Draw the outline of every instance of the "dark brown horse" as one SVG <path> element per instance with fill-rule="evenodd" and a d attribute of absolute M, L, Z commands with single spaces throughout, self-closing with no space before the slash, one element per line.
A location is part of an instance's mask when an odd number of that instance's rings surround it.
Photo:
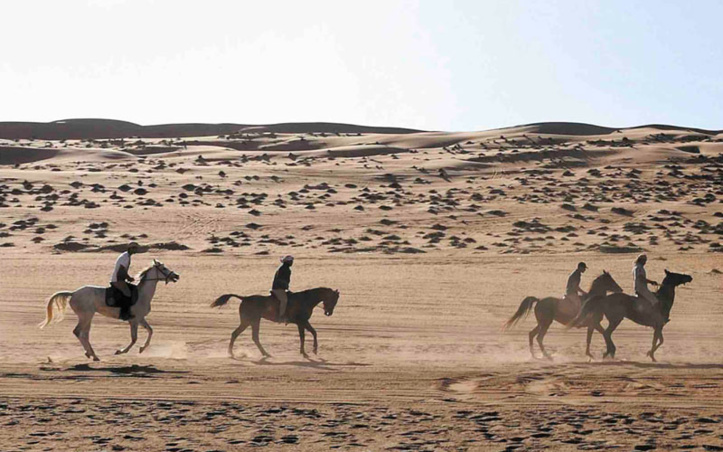
<path fill-rule="evenodd" d="M 664 342 L 662 331 L 669 318 L 675 297 L 675 287 L 692 282 L 692 276 L 670 272 L 666 269 L 666 275 L 656 295 L 659 302 L 654 305 L 644 299 L 621 293 L 598 297 L 590 297 L 583 307 L 578 317 L 570 325 L 577 326 L 588 325 L 591 321 L 599 326 L 603 315 L 607 318 L 609 325 L 602 333 L 607 345 L 607 350 L 604 357 L 614 358 L 616 349 L 611 336 L 623 319 L 627 318 L 640 325 L 652 327 L 654 331 L 652 346 L 647 355 L 655 362 L 655 352 Z"/>
<path fill-rule="evenodd" d="M 210 307 L 219 307 L 225 305 L 231 297 L 241 298 L 241 303 L 239 308 L 240 324 L 232 333 L 228 351 L 229 355 L 233 357 L 233 346 L 236 339 L 248 326 L 252 326 L 252 339 L 264 357 L 270 357 L 259 341 L 260 319 L 264 319 L 279 323 L 278 315 L 280 302 L 273 296 L 254 295 L 250 296 L 241 296 L 233 294 L 225 294 L 216 299 Z M 289 293 L 288 298 L 287 313 L 288 321 L 297 325 L 300 338 L 300 352 L 303 356 L 309 358 L 304 348 L 305 329 L 312 333 L 314 341 L 313 351 L 316 355 L 318 351 L 317 333 L 314 328 L 310 325 L 309 320 L 316 305 L 323 301 L 324 312 L 327 317 L 332 315 L 339 298 L 339 291 L 326 288 L 316 288 L 299 292 Z"/>
<path fill-rule="evenodd" d="M 554 320 L 566 326 L 577 317 L 581 308 L 581 303 L 566 297 L 562 298 L 550 297 L 540 299 L 531 296 L 525 298 L 515 314 L 505 323 L 505 329 L 512 327 L 521 319 L 527 316 L 534 306 L 534 310 L 538 325 L 530 331 L 529 336 L 530 353 L 536 358 L 533 348 L 533 341 L 536 335 L 540 349 L 546 359 L 553 359 L 546 351 L 543 344 L 543 339 Z M 586 299 L 596 296 L 603 296 L 608 292 L 622 292 L 622 288 L 618 285 L 607 271 L 604 272 L 594 280 L 588 292 Z M 590 347 L 592 336 L 594 329 L 603 334 L 603 327 L 599 324 L 591 321 L 578 327 L 588 326 L 587 337 L 586 355 L 592 358 Z"/>

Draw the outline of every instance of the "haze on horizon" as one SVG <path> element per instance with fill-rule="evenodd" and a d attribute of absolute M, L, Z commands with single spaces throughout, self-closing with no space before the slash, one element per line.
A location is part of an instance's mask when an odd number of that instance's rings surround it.
<path fill-rule="evenodd" d="M 252 124 L 323 121 L 437 130 L 479 130 L 545 121 L 572 121 L 619 127 L 658 123 L 713 129 L 723 129 L 723 47 L 723 34 L 718 23 L 723 13 L 723 2 L 713 0 L 636 2 L 618 1 L 417 1 L 397 0 L 360 2 L 312 1 L 237 2 L 233 1 L 50 1 L 2 2 L 0 38 L 6 44 L 0 64 L 3 91 L 0 121 L 44 121 L 90 117 L 126 120 L 146 125 L 179 122 L 228 122 Z"/>

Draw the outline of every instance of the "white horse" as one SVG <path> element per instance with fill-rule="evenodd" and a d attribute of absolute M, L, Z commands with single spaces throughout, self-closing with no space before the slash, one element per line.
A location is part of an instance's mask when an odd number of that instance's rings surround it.
<path fill-rule="evenodd" d="M 69 303 L 79 320 L 73 332 L 83 346 L 87 357 L 99 361 L 90 343 L 89 336 L 92 319 L 96 312 L 107 317 L 119 319 L 120 313 L 120 308 L 107 306 L 105 300 L 106 287 L 92 286 L 84 286 L 72 292 L 66 291 L 57 292 L 50 297 L 47 303 L 47 313 L 45 321 L 40 324 L 40 328 L 62 320 L 64 311 Z M 157 281 L 177 282 L 181 276 L 166 268 L 164 264 L 154 259 L 152 265 L 142 271 L 138 277 L 138 300 L 131 308 L 131 313 L 134 317 L 130 321 L 131 342 L 127 347 L 117 350 L 116 354 L 127 353 L 137 341 L 138 325 L 142 326 L 149 332 L 145 343 L 140 349 L 141 354 L 149 346 L 153 332 L 152 328 L 144 318 L 151 312 L 150 303 L 155 293 Z M 54 306 L 58 311 L 58 315 L 54 318 Z"/>

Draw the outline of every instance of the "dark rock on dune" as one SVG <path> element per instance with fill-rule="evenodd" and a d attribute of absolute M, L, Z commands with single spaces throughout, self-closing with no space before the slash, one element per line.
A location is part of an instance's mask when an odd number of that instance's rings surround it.
<path fill-rule="evenodd" d="M 642 248 L 634 246 L 626 246 L 604 245 L 599 246 L 599 251 L 603 253 L 634 253 L 641 252 Z"/>
<path fill-rule="evenodd" d="M 190 249 L 189 247 L 183 244 L 180 244 L 174 241 L 169 242 L 164 242 L 152 244 L 147 248 L 160 250 L 181 251 Z"/>
<path fill-rule="evenodd" d="M 500 210 L 491 210 L 485 213 L 496 216 L 503 217 L 507 215 L 507 212 Z"/>
<path fill-rule="evenodd" d="M 614 207 L 610 210 L 614 213 L 625 216 L 633 216 L 633 211 L 624 208 L 618 207 Z"/>
<path fill-rule="evenodd" d="M 92 247 L 92 245 L 90 245 L 74 242 L 62 242 L 54 245 L 53 249 L 60 251 L 73 252 L 82 251 Z"/>

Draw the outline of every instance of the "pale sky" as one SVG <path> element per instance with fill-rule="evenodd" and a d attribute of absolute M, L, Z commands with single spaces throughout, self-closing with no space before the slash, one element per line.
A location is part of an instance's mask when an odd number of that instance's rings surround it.
<path fill-rule="evenodd" d="M 317 1 L 313 0 L 145 1 L 18 0 L 0 2 L 0 121 L 41 121 L 94 117 L 126 120 L 145 125 L 178 122 L 228 122 L 248 124 L 321 121 L 440 130 L 480 130 L 542 121 L 573 121 L 618 127 L 659 123 L 723 130 L 723 1 L 629 0 L 483 0 L 455 1 L 449 0 Z"/>

